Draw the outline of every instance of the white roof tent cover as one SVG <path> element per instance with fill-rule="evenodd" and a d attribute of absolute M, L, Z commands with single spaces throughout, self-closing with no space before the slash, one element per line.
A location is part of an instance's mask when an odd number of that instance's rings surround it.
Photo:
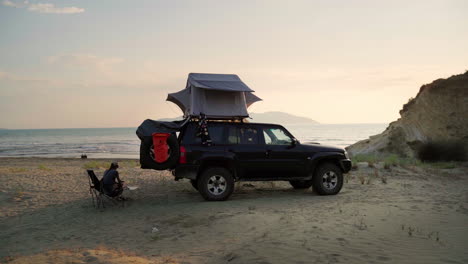
<path fill-rule="evenodd" d="M 178 92 L 169 94 L 167 100 L 178 105 L 184 113 L 184 117 L 195 116 L 199 116 L 201 112 L 208 118 L 219 118 L 219 119 L 248 117 L 247 108 L 255 102 L 263 100 L 253 94 L 254 91 L 247 86 L 237 75 L 231 74 L 219 74 L 189 73 L 186 88 Z"/>

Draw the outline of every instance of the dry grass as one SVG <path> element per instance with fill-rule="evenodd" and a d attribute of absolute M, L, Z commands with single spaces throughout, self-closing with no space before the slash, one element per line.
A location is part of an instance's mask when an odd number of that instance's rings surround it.
<path fill-rule="evenodd" d="M 20 167 L 12 167 L 8 168 L 8 171 L 14 173 L 20 173 L 28 171 L 28 169 Z"/>
<path fill-rule="evenodd" d="M 104 161 L 100 161 L 94 160 L 95 161 L 90 161 L 84 164 L 83 167 L 83 168 L 88 169 L 96 169 L 103 168 L 107 168 L 111 165 L 109 163 Z"/>
<path fill-rule="evenodd" d="M 349 173 L 345 174 L 344 177 L 345 183 L 348 183 L 351 179 L 351 174 Z"/>
<path fill-rule="evenodd" d="M 120 169 L 121 168 L 140 168 L 140 163 L 136 160 L 127 160 L 119 162 Z"/>
<path fill-rule="evenodd" d="M 359 175 L 358 178 L 361 184 L 364 185 L 366 181 L 366 177 L 363 175 Z"/>
<path fill-rule="evenodd" d="M 47 171 L 51 171 L 52 169 L 43 164 L 40 164 L 38 167 L 39 170 Z"/>
<path fill-rule="evenodd" d="M 387 177 L 383 175 L 382 174 L 381 180 L 383 184 L 387 184 Z"/>

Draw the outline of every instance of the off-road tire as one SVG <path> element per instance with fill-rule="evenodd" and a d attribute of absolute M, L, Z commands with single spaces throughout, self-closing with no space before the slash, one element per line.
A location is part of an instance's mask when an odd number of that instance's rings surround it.
<path fill-rule="evenodd" d="M 312 184 L 312 180 L 295 180 L 293 181 L 289 181 L 289 182 L 294 189 L 306 189 L 311 187 L 313 183 Z"/>
<path fill-rule="evenodd" d="M 151 152 L 153 145 L 152 137 L 148 137 L 141 141 L 140 152 L 140 162 L 142 168 L 149 168 L 157 170 L 164 170 L 173 168 L 177 165 L 179 158 L 180 153 L 179 146 L 177 139 L 175 135 L 171 134 L 171 136 L 167 138 L 167 144 L 170 150 L 170 154 L 167 160 L 161 163 L 156 162 L 151 156 Z"/>
<path fill-rule="evenodd" d="M 334 164 L 330 163 L 323 163 L 317 168 L 314 174 L 312 181 L 313 190 L 320 195 L 334 195 L 338 193 L 341 189 L 343 185 L 343 174 L 340 168 Z"/>
<path fill-rule="evenodd" d="M 208 201 L 223 201 L 227 199 L 232 193 L 234 189 L 234 180 L 230 171 L 224 168 L 220 167 L 212 167 L 204 170 L 197 180 L 198 186 L 198 190 L 204 199 Z"/>

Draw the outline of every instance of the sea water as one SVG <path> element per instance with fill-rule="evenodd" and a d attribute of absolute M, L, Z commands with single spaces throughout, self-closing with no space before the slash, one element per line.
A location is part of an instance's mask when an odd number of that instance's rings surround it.
<path fill-rule="evenodd" d="M 81 128 L 77 129 L 46 129 L 0 130 L 0 157 L 74 157 L 79 158 L 82 154 L 86 154 L 88 158 L 139 158 L 139 151 L 140 141 L 135 133 L 136 128 Z M 332 145 L 340 147 L 346 147 L 358 141 L 381 132 L 387 127 L 387 124 L 320 124 L 314 125 L 296 124 L 284 125 L 300 142 L 315 142 L 326 145 Z"/>

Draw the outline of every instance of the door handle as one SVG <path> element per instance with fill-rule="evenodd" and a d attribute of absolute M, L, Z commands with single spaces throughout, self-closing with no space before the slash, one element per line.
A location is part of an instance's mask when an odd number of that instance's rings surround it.
<path fill-rule="evenodd" d="M 271 151 L 272 150 L 266 150 L 265 154 L 266 154 L 267 157 L 270 155 Z"/>

